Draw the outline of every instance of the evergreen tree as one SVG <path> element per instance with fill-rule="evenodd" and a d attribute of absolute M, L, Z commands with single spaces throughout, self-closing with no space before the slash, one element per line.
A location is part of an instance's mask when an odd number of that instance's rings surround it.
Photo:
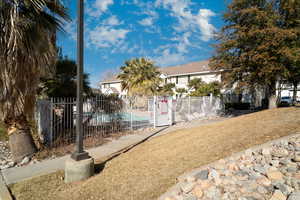
<path fill-rule="evenodd" d="M 77 67 L 76 62 L 66 57 L 64 58 L 60 57 L 58 61 L 56 63 L 54 68 L 55 68 L 54 72 L 51 77 L 45 77 L 41 78 L 41 81 L 38 93 L 42 96 L 51 97 L 76 97 L 76 91 L 77 85 L 76 81 L 77 77 Z M 92 91 L 89 85 L 89 74 L 84 73 L 83 76 L 83 88 L 84 96 L 93 96 Z"/>
<path fill-rule="evenodd" d="M 292 33 L 296 35 L 297 39 L 296 40 L 292 40 L 287 43 L 286 51 L 286 55 L 290 58 L 284 61 L 287 67 L 287 70 L 284 75 L 284 79 L 290 83 L 293 87 L 293 102 L 296 103 L 297 87 L 300 82 L 300 0 L 277 0 L 276 3 L 277 9 L 280 16 L 279 25 L 282 28 L 288 30 Z"/>
<path fill-rule="evenodd" d="M 225 70 L 224 80 L 226 84 L 241 83 L 250 87 L 262 86 L 266 87 L 267 95 L 269 102 L 269 107 L 276 107 L 276 83 L 283 74 L 287 72 L 287 67 L 286 63 L 290 61 L 291 57 L 289 54 L 292 50 L 287 46 L 292 41 L 298 40 L 297 34 L 289 29 L 282 28 L 280 24 L 281 16 L 277 8 L 276 0 L 233 0 L 223 17 L 226 23 L 217 38 L 220 43 L 216 45 L 216 54 L 212 59 L 211 64 L 212 68 Z"/>

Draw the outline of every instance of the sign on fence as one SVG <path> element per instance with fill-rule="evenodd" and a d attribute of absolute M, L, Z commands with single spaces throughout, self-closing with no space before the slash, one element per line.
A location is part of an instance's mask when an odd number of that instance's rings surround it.
<path fill-rule="evenodd" d="M 163 97 L 159 96 L 154 98 L 154 102 L 155 112 L 154 122 L 154 126 L 164 126 L 171 125 L 173 124 L 172 115 L 172 97 Z"/>

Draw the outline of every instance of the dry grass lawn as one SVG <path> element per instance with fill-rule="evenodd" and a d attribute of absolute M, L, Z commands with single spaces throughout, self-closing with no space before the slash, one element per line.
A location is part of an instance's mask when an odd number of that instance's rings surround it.
<path fill-rule="evenodd" d="M 42 177 L 12 185 L 11 189 L 17 200 L 43 199 L 82 200 L 94 199 L 117 200 L 149 200 L 157 198 L 176 182 L 176 177 L 192 169 L 212 162 L 255 145 L 264 143 L 268 141 L 300 131 L 300 108 L 283 108 L 263 111 L 234 118 L 212 124 L 194 128 L 175 131 L 166 135 L 160 136 L 144 143 L 106 163 L 102 172 L 86 181 L 67 185 L 59 178 L 62 174 L 55 174 L 51 176 Z M 42 193 L 42 190 L 47 190 Z"/>

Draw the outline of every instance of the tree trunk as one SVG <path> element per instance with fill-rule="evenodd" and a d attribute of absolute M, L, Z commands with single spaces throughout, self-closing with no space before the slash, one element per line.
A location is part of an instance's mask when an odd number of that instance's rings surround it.
<path fill-rule="evenodd" d="M 276 95 L 276 83 L 274 83 L 270 85 L 268 89 L 269 89 L 268 92 L 268 101 L 269 99 L 268 108 L 270 109 L 277 108 L 278 102 L 277 103 L 278 99 Z"/>
<path fill-rule="evenodd" d="M 36 148 L 31 135 L 29 129 L 22 130 L 18 130 L 14 127 L 12 127 L 7 130 L 10 130 L 15 129 L 9 136 L 9 146 L 12 153 L 13 159 L 14 162 L 18 162 L 22 161 L 23 158 L 27 156 L 31 156 L 36 152 Z"/>
<path fill-rule="evenodd" d="M 295 105 L 297 101 L 297 89 L 298 83 L 297 82 L 293 82 L 293 97 L 292 101 L 293 105 Z"/>

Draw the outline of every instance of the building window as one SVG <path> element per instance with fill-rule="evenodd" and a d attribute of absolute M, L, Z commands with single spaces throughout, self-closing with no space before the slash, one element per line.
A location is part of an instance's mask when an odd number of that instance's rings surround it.
<path fill-rule="evenodd" d="M 178 84 L 178 76 L 176 76 L 176 84 Z"/>
<path fill-rule="evenodd" d="M 188 75 L 188 82 L 190 82 L 190 75 Z"/>

